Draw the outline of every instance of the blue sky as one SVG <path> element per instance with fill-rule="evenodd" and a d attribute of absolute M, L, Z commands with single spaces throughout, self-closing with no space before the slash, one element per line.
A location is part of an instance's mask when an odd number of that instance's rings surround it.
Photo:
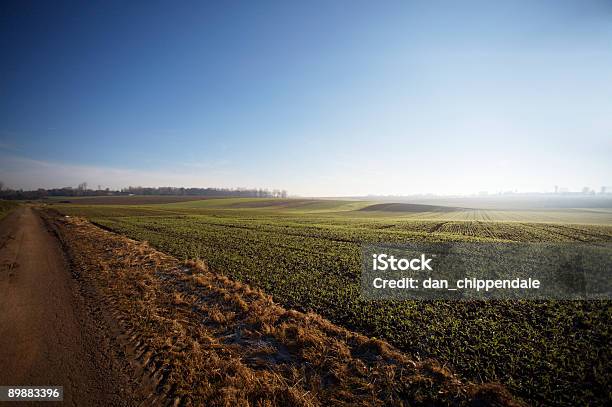
<path fill-rule="evenodd" d="M 555 184 L 573 189 L 612 185 L 612 4 L 608 1 L 573 1 L 446 2 L 438 1 L 222 2 L 4 2 L 0 14 L 0 180 L 12 187 L 34 188 L 73 185 L 86 180 L 92 186 L 162 185 L 284 188 L 295 194 L 318 196 L 433 193 L 470 193 L 487 190 L 551 191 Z"/>

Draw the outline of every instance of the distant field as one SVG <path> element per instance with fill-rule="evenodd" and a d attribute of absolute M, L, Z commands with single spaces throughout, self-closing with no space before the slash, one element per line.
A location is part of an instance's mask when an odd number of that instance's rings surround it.
<path fill-rule="evenodd" d="M 325 199 L 278 199 L 244 198 L 227 198 L 214 201 L 185 202 L 178 204 L 167 205 L 167 209 L 185 209 L 189 210 L 200 209 L 225 209 L 232 210 L 239 209 L 243 210 L 248 209 L 255 209 L 265 211 L 291 211 L 309 213 L 317 212 L 318 213 L 328 212 L 332 213 L 339 212 L 347 212 L 361 209 L 372 204 L 370 201 L 349 201 Z"/>
<path fill-rule="evenodd" d="M 532 195 L 497 195 L 469 197 L 429 197 L 417 198 L 409 200 L 410 203 L 415 204 L 440 205 L 444 206 L 502 210 L 522 210 L 545 209 L 561 209 L 584 208 L 594 209 L 599 208 L 612 209 L 612 195 L 554 195 L 550 194 L 542 196 L 536 194 Z M 392 202 L 405 202 L 401 199 Z"/>
<path fill-rule="evenodd" d="M 462 211 L 466 208 L 462 208 L 447 206 L 432 205 L 399 203 L 381 203 L 379 204 L 368 205 L 360 210 L 365 211 L 373 211 L 394 212 L 403 213 L 403 212 L 414 213 L 449 212 Z"/>
<path fill-rule="evenodd" d="M 612 244 L 611 212 L 605 209 L 524 210 L 504 211 L 453 208 L 448 211 L 423 207 L 418 211 L 385 210 L 390 206 L 369 208 L 379 203 L 364 201 L 219 199 L 152 205 L 52 205 L 66 214 L 86 216 L 98 224 L 136 239 L 145 240 L 162 250 L 184 259 L 203 258 L 215 270 L 236 279 L 262 288 L 287 307 L 318 312 L 334 322 L 370 335 L 387 339 L 400 348 L 418 357 L 433 358 L 448 365 L 470 380 L 503 382 L 516 394 L 537 404 L 584 405 L 593 400 L 603 404 L 608 400 L 611 382 L 609 321 L 612 317 L 610 302 L 513 301 L 469 302 L 372 302 L 363 300 L 359 294 L 360 248 L 362 244 L 375 242 L 444 241 L 588 242 L 596 244 Z M 508 218 L 511 222 L 496 221 Z"/>
<path fill-rule="evenodd" d="M 155 204 L 170 203 L 201 200 L 208 199 L 215 199 L 211 197 L 191 196 L 95 196 L 91 197 L 53 197 L 48 199 L 48 203 L 73 203 L 83 205 L 134 205 Z"/>
<path fill-rule="evenodd" d="M 91 216 L 96 216 L 96 212 L 103 216 L 148 216 L 210 214 L 214 212 L 240 213 L 245 214 L 251 212 L 256 216 L 264 214 L 280 216 L 292 213 L 310 217 L 315 216 L 370 221 L 376 219 L 392 221 L 397 220 L 441 221 L 508 222 L 532 222 L 603 225 L 612 225 L 612 207 L 587 208 L 482 209 L 478 208 L 424 204 L 386 203 L 367 201 L 359 201 L 312 199 L 276 199 L 177 197 L 133 196 L 135 197 L 106 197 L 60 198 L 49 201 L 50 205 L 63 205 L 62 201 L 70 201 L 71 211 L 81 210 Z"/>

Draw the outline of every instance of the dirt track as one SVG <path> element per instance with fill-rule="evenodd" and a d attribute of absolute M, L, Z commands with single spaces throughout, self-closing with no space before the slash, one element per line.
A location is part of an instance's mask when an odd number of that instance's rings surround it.
<path fill-rule="evenodd" d="M 47 230 L 43 221 L 31 207 L 21 207 L 0 222 L 0 385 L 51 385 L 64 387 L 64 405 L 119 405 L 132 404 L 127 394 L 129 388 L 121 361 L 113 357 L 114 353 L 112 339 L 105 337 L 106 330 L 96 310 L 96 306 L 82 296 L 72 277 L 57 239 Z"/>

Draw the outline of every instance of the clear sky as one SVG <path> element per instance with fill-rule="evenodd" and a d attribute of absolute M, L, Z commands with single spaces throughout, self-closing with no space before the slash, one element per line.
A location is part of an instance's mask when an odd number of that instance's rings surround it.
<path fill-rule="evenodd" d="M 557 185 L 574 189 L 612 185 L 612 1 L 332 1 L 222 2 L 91 2 L 3 1 L 0 6 L 0 178 L 7 186 L 29 188 L 65 186 L 87 181 L 90 186 L 119 187 L 131 185 L 215 186 L 283 188 L 296 195 L 329 196 L 374 194 L 469 193 L 487 190 L 551 191 Z"/>

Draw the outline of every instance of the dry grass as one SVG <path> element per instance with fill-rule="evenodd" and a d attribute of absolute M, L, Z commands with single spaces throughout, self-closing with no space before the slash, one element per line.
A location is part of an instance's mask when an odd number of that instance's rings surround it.
<path fill-rule="evenodd" d="M 151 398 L 157 402 L 179 405 L 236 406 L 329 406 L 482 405 L 521 405 L 500 385 L 462 383 L 447 369 L 432 361 L 416 361 L 383 341 L 363 336 L 334 325 L 320 316 L 284 309 L 262 292 L 211 271 L 202 259 L 183 263 L 142 243 L 100 229 L 79 218 L 55 218 L 53 222 L 67 250 L 76 274 L 93 282 L 99 291 L 103 305 L 109 309 L 117 323 L 125 352 L 140 370 L 143 378 L 153 382 Z"/>

